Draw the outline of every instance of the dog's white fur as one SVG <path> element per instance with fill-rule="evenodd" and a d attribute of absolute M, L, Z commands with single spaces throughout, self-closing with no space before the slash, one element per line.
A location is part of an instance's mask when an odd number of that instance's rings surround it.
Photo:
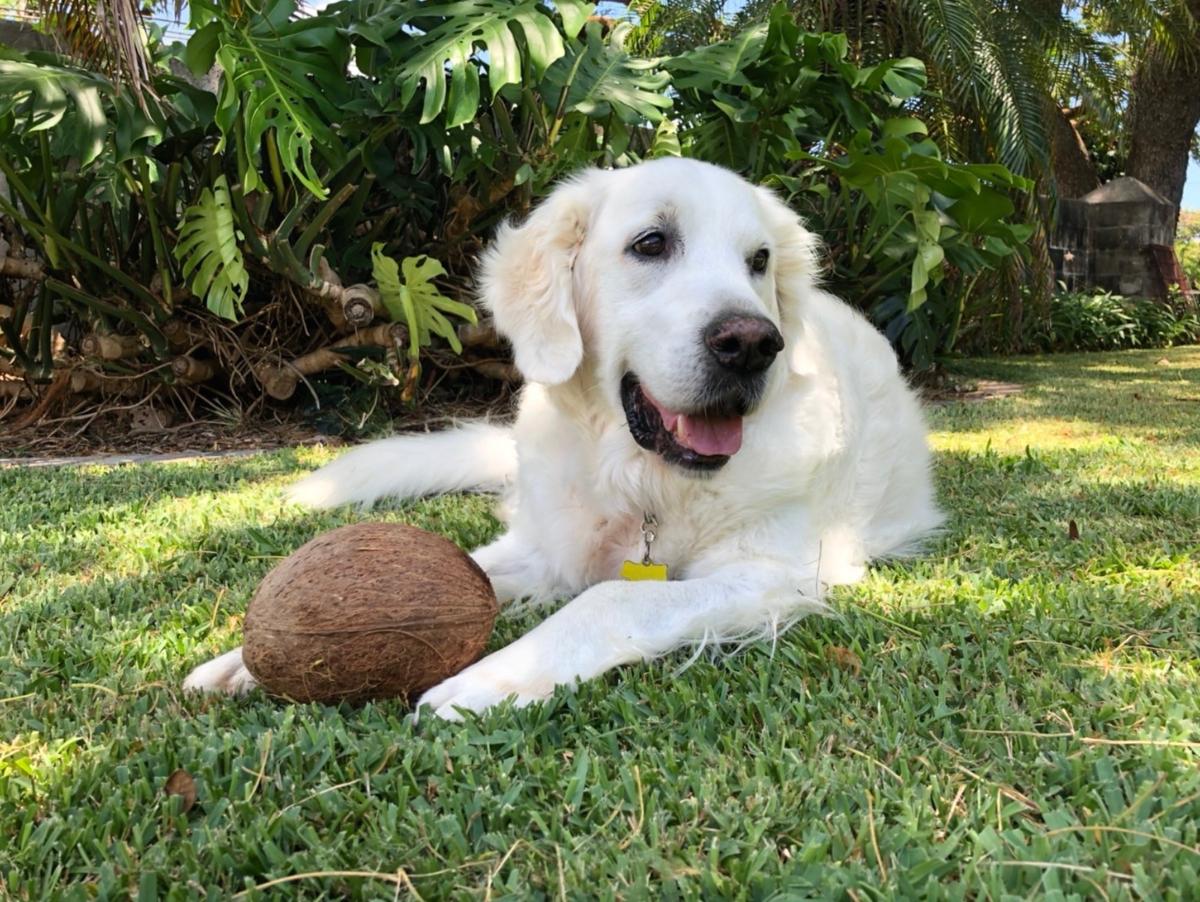
<path fill-rule="evenodd" d="M 482 711 L 511 696 L 520 705 L 548 697 L 556 686 L 592 678 L 620 664 L 659 656 L 681 646 L 771 634 L 805 613 L 820 611 L 825 588 L 858 580 L 869 560 L 908 552 L 939 523 L 922 414 L 885 339 L 852 309 L 817 287 L 814 239 L 783 202 L 724 170 L 692 161 L 661 160 L 618 171 L 590 170 L 559 186 L 524 224 L 502 227 L 482 264 L 482 295 L 527 381 L 514 426 L 472 425 L 430 435 L 397 437 L 358 448 L 293 486 L 292 497 L 315 508 L 476 488 L 503 489 L 507 532 L 472 555 L 490 576 L 500 600 L 572 598 L 526 635 L 428 691 L 420 701 L 441 717 L 457 718 L 462 710 Z M 744 445 L 721 470 L 703 478 L 687 472 L 633 442 L 618 392 L 622 373 L 631 370 L 664 406 L 687 410 L 703 386 L 705 349 L 699 335 L 707 322 L 729 310 L 769 318 L 785 338 L 785 349 L 771 366 L 760 405 L 744 419 Z M 254 686 L 238 649 L 195 669 L 185 687 L 239 693 Z M 649 512 L 659 521 L 654 558 L 670 565 L 670 582 L 621 581 L 620 562 L 642 556 L 640 526 Z M 650 263 L 631 254 L 631 241 L 664 220 L 679 234 L 672 257 Z M 760 246 L 771 251 L 768 272 L 757 275 L 746 262 Z"/>

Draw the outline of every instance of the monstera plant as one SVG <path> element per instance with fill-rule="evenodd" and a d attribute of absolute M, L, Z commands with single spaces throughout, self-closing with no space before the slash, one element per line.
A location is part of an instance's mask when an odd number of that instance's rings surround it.
<path fill-rule="evenodd" d="M 661 59 L 629 52 L 632 24 L 594 16 L 594 5 L 570 0 L 343 0 L 302 16 L 292 0 L 268 0 L 258 8 L 226 0 L 198 0 L 188 5 L 189 37 L 182 45 L 147 36 L 144 83 L 61 56 L 0 50 L 0 167 L 9 189 L 0 193 L 0 377 L 16 387 L 0 391 L 0 403 L 60 386 L 58 397 L 103 398 L 138 386 L 193 407 L 215 397 L 249 404 L 261 391 L 286 398 L 298 380 L 390 377 L 405 397 L 418 397 L 422 358 L 497 375 L 497 347 L 471 324 L 471 272 L 482 243 L 503 217 L 522 214 L 564 174 L 586 165 L 621 166 L 657 154 L 684 154 L 720 163 L 778 188 L 826 239 L 833 286 L 875 316 L 912 363 L 924 365 L 952 344 L 966 297 L 1003 258 L 1019 253 L 1022 231 L 1010 223 L 1009 195 L 1025 186 L 1002 168 L 947 162 L 912 111 L 925 79 L 921 64 L 904 58 L 861 69 L 849 62 L 844 37 L 802 32 L 781 4 L 767 20 L 724 41 Z"/>

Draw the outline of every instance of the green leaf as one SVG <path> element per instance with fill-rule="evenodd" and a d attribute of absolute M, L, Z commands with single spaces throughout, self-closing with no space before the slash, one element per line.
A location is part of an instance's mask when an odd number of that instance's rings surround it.
<path fill-rule="evenodd" d="M 51 58 L 42 54 L 37 61 L 5 51 L 5 58 L 0 58 L 0 116 L 12 113 L 25 133 L 54 129 L 62 123 L 65 128 L 59 131 L 70 136 L 74 153 L 78 156 L 81 167 L 91 163 L 102 152 L 109 125 L 104 108 L 103 97 L 112 93 L 111 85 L 101 77 L 51 62 Z"/>
<path fill-rule="evenodd" d="M 562 18 L 564 33 L 570 38 L 576 36 L 583 28 L 587 20 L 595 11 L 595 4 L 573 0 L 556 0 L 555 4 Z"/>
<path fill-rule="evenodd" d="M 731 39 L 690 50 L 682 54 L 664 61 L 663 66 L 673 75 L 673 86 L 678 89 L 694 88 L 707 92 L 723 86 L 748 86 L 750 83 L 743 71 L 760 58 L 766 40 L 768 27 L 766 22 L 744 30 Z"/>
<path fill-rule="evenodd" d="M 654 124 L 661 120 L 664 110 L 672 107 L 672 100 L 664 93 L 670 81 L 670 75 L 657 68 L 657 61 L 632 57 L 621 46 L 629 27 L 626 22 L 618 26 L 605 41 L 599 23 L 588 23 L 585 43 L 572 45 L 565 56 L 546 73 L 544 93 L 550 96 L 566 96 L 563 113 L 580 112 L 592 118 L 601 118 L 613 113 L 626 123 L 639 125 L 644 119 Z"/>
<path fill-rule="evenodd" d="M 677 124 L 668 118 L 664 118 L 658 125 L 655 131 L 654 139 L 650 148 L 649 157 L 654 158 L 667 156 L 676 157 L 682 156 L 682 150 L 679 138 Z"/>
<path fill-rule="evenodd" d="M 882 138 L 899 137 L 903 138 L 913 134 L 926 135 L 930 132 L 924 122 L 914 117 L 904 117 L 885 120 L 882 124 Z"/>
<path fill-rule="evenodd" d="M 215 119 L 221 133 L 218 152 L 231 145 L 237 152 L 244 191 L 265 190 L 258 157 L 264 138 L 270 133 L 276 144 L 282 168 L 318 198 L 328 196 L 313 158 L 315 151 L 336 165 L 343 155 L 343 148 L 332 126 L 342 116 L 339 106 L 345 92 L 349 48 L 347 40 L 326 18 L 303 19 L 276 25 L 256 16 L 247 25 L 223 20 L 216 57 L 223 70 Z M 237 134 L 239 119 L 245 134 Z"/>
<path fill-rule="evenodd" d="M 486 0 L 413 3 L 408 0 L 393 0 L 365 21 L 351 24 L 347 31 L 388 49 L 399 64 L 392 77 L 400 91 L 402 103 L 407 104 L 423 84 L 424 93 L 420 123 L 429 123 L 445 111 L 447 127 L 454 127 L 473 120 L 480 101 L 480 67 L 486 68 L 492 99 L 505 86 L 523 82 L 525 62 L 537 79 L 564 53 L 563 39 L 552 13 L 534 0 Z M 564 22 L 574 23 L 587 4 L 574 4 L 564 10 Z"/>
<path fill-rule="evenodd" d="M 210 70 L 215 60 L 217 51 L 220 45 L 220 39 L 222 31 L 222 23 L 218 21 L 212 21 L 194 33 L 187 41 L 184 51 L 184 61 L 193 74 L 200 76 L 206 75 Z"/>
<path fill-rule="evenodd" d="M 927 80 L 925 64 L 921 60 L 909 57 L 901 59 L 889 60 L 869 70 L 863 70 L 867 75 L 866 86 L 874 91 L 881 84 L 887 87 L 896 97 L 906 100 L 917 96 L 924 91 Z"/>
<path fill-rule="evenodd" d="M 209 309 L 223 318 L 237 320 L 250 283 L 239 242 L 241 237 L 235 226 L 228 183 L 223 175 L 215 180 L 212 189 L 204 189 L 198 202 L 185 210 L 179 229 L 180 239 L 173 253 L 182 265 L 184 278 L 188 280 L 195 295 L 204 299 Z"/>
<path fill-rule="evenodd" d="M 919 239 L 923 242 L 932 243 L 938 243 L 941 230 L 941 225 L 938 213 L 934 210 L 921 210 L 913 212 L 914 221 Z"/>
<path fill-rule="evenodd" d="M 411 341 L 413 336 L 418 335 L 414 312 L 411 318 L 405 307 L 404 287 L 400 281 L 399 266 L 394 260 L 383 253 L 384 243 L 375 243 L 372 248 L 371 254 L 372 264 L 372 273 L 380 292 L 381 301 L 393 322 L 407 322 Z"/>
<path fill-rule="evenodd" d="M 948 214 L 963 228 L 969 231 L 982 231 L 1012 215 L 1015 209 L 1011 200 L 1002 193 L 983 187 L 977 194 L 968 193 L 957 199 L 947 210 Z"/>
<path fill-rule="evenodd" d="M 165 122 L 160 108 L 154 104 L 147 104 L 147 110 L 141 109 L 133 98 L 126 92 L 115 97 L 115 105 L 117 112 L 113 137 L 117 160 L 122 162 L 130 159 L 141 158 L 149 151 L 151 145 L 161 141 L 165 133 Z"/>
<path fill-rule="evenodd" d="M 375 242 L 371 250 L 372 272 L 379 289 L 381 300 L 392 321 L 405 322 L 409 333 L 408 357 L 416 362 L 422 348 L 428 346 L 431 334 L 441 335 L 456 353 L 461 353 L 462 348 L 455 329 L 444 314 L 450 314 L 472 323 L 478 319 L 473 307 L 442 295 L 432 280 L 446 274 L 444 267 L 436 259 L 426 256 L 405 258 L 399 266 L 395 260 L 383 253 L 384 244 Z"/>
<path fill-rule="evenodd" d="M 912 311 L 924 304 L 927 298 L 926 287 L 933 277 L 937 268 L 941 266 L 945 256 L 944 250 L 940 245 L 932 243 L 922 243 L 918 247 L 912 263 L 911 287 L 908 310 Z"/>

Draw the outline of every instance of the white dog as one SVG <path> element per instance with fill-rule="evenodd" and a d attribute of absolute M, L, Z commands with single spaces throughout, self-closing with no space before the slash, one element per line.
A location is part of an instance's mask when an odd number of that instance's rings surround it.
<path fill-rule="evenodd" d="M 489 575 L 500 600 L 574 598 L 521 638 L 430 690 L 419 700 L 445 719 L 488 708 L 511 696 L 519 706 L 550 696 L 556 686 L 592 678 L 620 664 L 659 656 L 685 645 L 772 634 L 801 615 L 821 609 L 825 587 L 856 581 L 870 559 L 910 552 L 938 523 L 923 416 L 886 340 L 863 318 L 815 284 L 815 239 L 778 198 L 723 169 L 693 161 L 664 159 L 617 171 L 590 170 L 561 185 L 522 224 L 503 226 L 482 262 L 482 297 L 527 381 L 514 426 L 470 425 L 431 435 L 395 437 L 354 450 L 292 487 L 293 498 L 314 508 L 479 488 L 505 491 L 507 532 L 472 555 Z M 238 649 L 195 669 L 185 687 L 239 693 L 255 685 Z"/>

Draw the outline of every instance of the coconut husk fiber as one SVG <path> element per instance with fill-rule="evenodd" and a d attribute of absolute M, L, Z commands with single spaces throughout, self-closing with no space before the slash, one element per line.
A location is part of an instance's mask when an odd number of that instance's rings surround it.
<path fill-rule="evenodd" d="M 337 528 L 310 541 L 279 564 L 264 579 L 251 602 L 245 616 L 243 658 L 248 669 L 269 693 L 298 701 L 359 702 L 372 698 L 402 697 L 414 702 L 420 693 L 477 660 L 485 647 L 499 609 L 488 577 L 469 556 L 447 539 L 413 527 L 391 523 L 361 523 Z"/>

